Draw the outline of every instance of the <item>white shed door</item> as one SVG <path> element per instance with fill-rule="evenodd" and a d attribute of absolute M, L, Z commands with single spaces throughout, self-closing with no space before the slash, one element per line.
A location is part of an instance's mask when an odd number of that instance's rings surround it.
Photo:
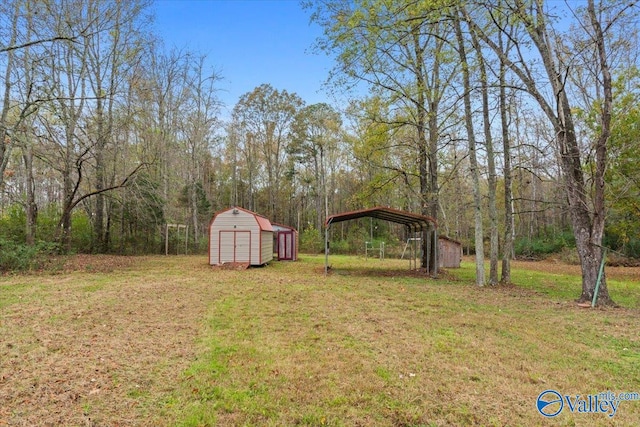
<path fill-rule="evenodd" d="M 250 262 L 250 251 L 251 231 L 220 231 L 220 263 L 231 262 L 243 263 Z"/>

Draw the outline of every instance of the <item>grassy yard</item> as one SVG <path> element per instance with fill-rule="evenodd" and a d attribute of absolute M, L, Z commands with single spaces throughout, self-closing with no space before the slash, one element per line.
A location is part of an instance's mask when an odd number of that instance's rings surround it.
<path fill-rule="evenodd" d="M 541 417 L 535 405 L 538 394 L 547 389 L 580 396 L 605 392 L 640 392 L 640 283 L 637 269 L 609 269 L 609 291 L 621 308 L 593 310 L 575 307 L 580 280 L 574 267 L 551 263 L 516 263 L 513 278 L 517 285 L 479 288 L 473 285 L 473 265 L 469 262 L 435 280 L 407 272 L 408 262 L 331 256 L 331 275 L 323 276 L 323 257 L 304 257 L 297 263 L 272 262 L 268 267 L 239 271 L 210 268 L 204 256 L 111 258 L 85 257 L 74 268 L 53 274 L 0 276 L 0 425 L 142 426 L 285 425 L 322 426 L 438 426 L 442 425 L 527 426 L 637 425 L 640 416 L 640 401 L 621 402 L 615 415 L 574 413 L 566 408 L 554 420 Z"/>

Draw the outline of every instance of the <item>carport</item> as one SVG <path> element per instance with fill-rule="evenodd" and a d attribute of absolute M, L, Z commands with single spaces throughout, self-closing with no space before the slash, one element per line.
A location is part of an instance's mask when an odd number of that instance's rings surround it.
<path fill-rule="evenodd" d="M 384 220 L 404 225 L 407 229 L 408 235 L 422 234 L 422 247 L 423 253 L 421 263 L 421 267 L 430 272 L 433 276 L 437 275 L 438 268 L 437 257 L 437 225 L 436 220 L 428 216 L 421 215 L 386 207 L 376 207 L 372 208 L 342 213 L 329 216 L 325 223 L 325 275 L 328 270 L 328 257 L 329 253 L 328 236 L 329 229 L 332 224 L 344 221 L 354 220 L 359 218 L 368 217 Z M 415 264 L 415 257 L 413 257 Z"/>

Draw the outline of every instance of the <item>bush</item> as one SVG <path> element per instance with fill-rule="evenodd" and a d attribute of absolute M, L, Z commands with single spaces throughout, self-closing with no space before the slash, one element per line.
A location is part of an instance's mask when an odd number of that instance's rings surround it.
<path fill-rule="evenodd" d="M 615 230 L 607 229 L 603 239 L 603 246 L 607 247 L 614 250 L 627 257 L 634 258 L 640 258 L 640 238 L 634 236 L 630 236 L 626 233 L 617 233 Z"/>
<path fill-rule="evenodd" d="M 0 238 L 17 242 L 24 242 L 26 237 L 26 216 L 23 206 L 16 204 L 10 206 L 0 218 Z"/>
<path fill-rule="evenodd" d="M 621 249 L 624 254 L 629 257 L 636 258 L 640 258 L 640 239 L 635 237 L 630 239 Z"/>
<path fill-rule="evenodd" d="M 565 248 L 575 246 L 575 241 L 572 233 L 570 232 L 566 231 L 539 237 L 531 238 L 524 238 L 516 239 L 514 247 L 517 256 L 531 258 L 539 258 L 551 254 L 560 252 Z"/>
<path fill-rule="evenodd" d="M 49 204 L 40 209 L 39 210 L 37 220 L 37 239 L 45 241 L 55 241 L 57 236 L 58 224 L 60 217 L 60 212 L 58 207 L 54 204 Z"/>
<path fill-rule="evenodd" d="M 319 230 L 312 227 L 303 231 L 300 235 L 300 251 L 305 253 L 316 254 L 323 252 L 323 238 Z"/>
<path fill-rule="evenodd" d="M 336 254 L 351 254 L 352 252 L 349 242 L 350 241 L 344 240 L 340 240 L 332 242 L 331 241 L 330 252 Z"/>
<path fill-rule="evenodd" d="M 0 239 L 0 271 L 4 272 L 15 271 L 22 271 L 39 268 L 44 260 L 45 257 L 56 252 L 56 245 L 49 243 L 41 242 L 33 246 L 16 243 L 9 240 Z"/>
<path fill-rule="evenodd" d="M 71 246 L 73 251 L 80 253 L 92 253 L 93 237 L 93 230 L 91 222 L 87 214 L 82 211 L 75 211 L 72 213 L 71 224 Z"/>

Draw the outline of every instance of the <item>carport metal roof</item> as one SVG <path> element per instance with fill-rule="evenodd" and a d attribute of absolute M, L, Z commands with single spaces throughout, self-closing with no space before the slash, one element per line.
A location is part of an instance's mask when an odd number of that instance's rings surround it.
<path fill-rule="evenodd" d="M 429 228 L 429 223 L 436 225 L 436 220 L 428 216 L 416 214 L 387 207 L 376 207 L 372 208 L 337 214 L 328 217 L 324 225 L 327 227 L 334 223 L 356 219 L 364 217 L 371 217 L 402 224 L 416 230 L 424 230 Z"/>
<path fill-rule="evenodd" d="M 325 276 L 328 271 L 328 258 L 329 254 L 328 247 L 328 230 L 331 224 L 366 217 L 370 217 L 384 220 L 401 224 L 414 231 L 420 231 L 429 230 L 431 223 L 434 227 L 434 233 L 437 234 L 436 228 L 437 224 L 435 219 L 428 216 L 416 214 L 387 207 L 379 207 L 372 208 L 342 213 L 329 216 L 325 222 Z"/>

